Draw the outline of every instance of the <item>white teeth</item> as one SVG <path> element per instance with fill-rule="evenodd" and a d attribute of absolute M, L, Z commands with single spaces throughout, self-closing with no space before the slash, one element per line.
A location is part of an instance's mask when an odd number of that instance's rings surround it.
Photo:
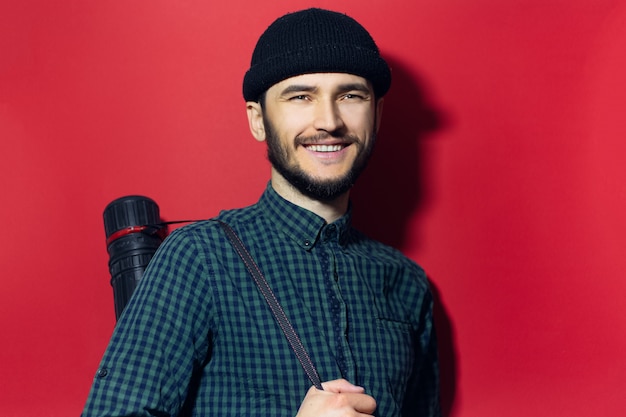
<path fill-rule="evenodd" d="M 344 147 L 341 145 L 309 145 L 307 148 L 312 151 L 317 152 L 334 152 L 339 151 Z"/>

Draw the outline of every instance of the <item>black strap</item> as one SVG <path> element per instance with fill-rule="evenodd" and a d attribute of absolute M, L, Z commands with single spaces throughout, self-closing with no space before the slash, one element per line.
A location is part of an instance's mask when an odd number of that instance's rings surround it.
<path fill-rule="evenodd" d="M 222 221 L 217 220 L 225 232 L 226 235 L 236 251 L 243 261 L 246 267 L 269 306 L 273 314 L 291 347 L 314 386 L 319 390 L 323 390 L 319 375 L 311 359 L 296 332 L 278 301 L 257 264 L 249 253 L 241 240 L 230 225 Z"/>

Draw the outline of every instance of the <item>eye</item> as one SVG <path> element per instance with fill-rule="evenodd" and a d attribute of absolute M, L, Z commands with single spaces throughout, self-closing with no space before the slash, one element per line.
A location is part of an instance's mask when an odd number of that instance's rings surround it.
<path fill-rule="evenodd" d="M 353 93 L 347 93 L 342 96 L 343 101 L 344 100 L 353 100 L 351 101 L 358 100 L 364 100 L 365 98 L 364 96 L 359 94 Z"/>
<path fill-rule="evenodd" d="M 299 101 L 308 100 L 309 96 L 304 94 L 300 94 L 296 95 L 289 97 L 289 101 Z"/>

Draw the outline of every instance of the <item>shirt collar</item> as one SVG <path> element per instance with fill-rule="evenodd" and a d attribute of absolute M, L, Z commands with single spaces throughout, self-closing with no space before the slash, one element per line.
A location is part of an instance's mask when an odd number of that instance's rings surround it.
<path fill-rule="evenodd" d="M 336 238 L 341 245 L 346 241 L 347 233 L 350 228 L 351 214 L 351 209 L 343 216 L 331 224 L 329 226 L 324 219 L 316 214 L 308 210 L 294 204 L 281 197 L 273 188 L 270 181 L 267 186 L 265 191 L 259 200 L 258 204 L 262 211 L 267 217 L 279 230 L 290 238 L 299 246 L 306 250 L 312 249 L 321 239 L 325 240 Z"/>

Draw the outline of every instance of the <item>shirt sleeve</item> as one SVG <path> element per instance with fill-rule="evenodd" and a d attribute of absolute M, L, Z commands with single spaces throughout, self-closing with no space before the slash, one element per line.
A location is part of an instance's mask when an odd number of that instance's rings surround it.
<path fill-rule="evenodd" d="M 209 267 L 203 253 L 183 229 L 178 229 L 170 235 L 157 251 L 120 319 L 117 324 L 99 367 L 83 412 L 82 417 L 133 416 L 176 416 L 184 405 L 194 375 L 208 359 L 213 314 Z"/>

